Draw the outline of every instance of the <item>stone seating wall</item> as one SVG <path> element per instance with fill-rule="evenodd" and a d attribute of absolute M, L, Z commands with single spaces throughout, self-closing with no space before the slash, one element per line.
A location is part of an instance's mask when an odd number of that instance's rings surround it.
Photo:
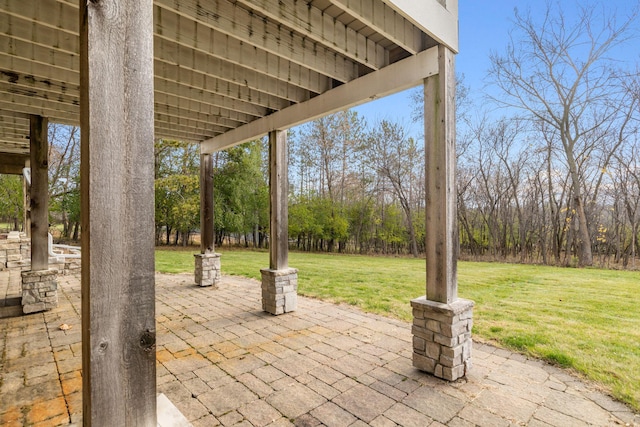
<path fill-rule="evenodd" d="M 7 270 L 12 270 L 27 271 L 31 269 L 30 263 L 31 253 L 31 239 L 23 233 L 12 232 L 7 234 L 0 234 L 0 271 Z M 49 257 L 49 268 L 58 270 L 59 274 L 70 274 L 79 273 L 80 269 L 80 259 L 66 259 L 63 257 Z"/>

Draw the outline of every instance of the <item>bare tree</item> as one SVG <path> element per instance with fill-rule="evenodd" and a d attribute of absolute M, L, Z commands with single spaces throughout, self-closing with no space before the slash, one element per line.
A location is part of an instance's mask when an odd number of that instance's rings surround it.
<path fill-rule="evenodd" d="M 49 193 L 51 210 L 59 212 L 63 225 L 62 236 L 70 237 L 74 240 L 78 240 L 80 221 L 79 178 L 80 156 L 80 131 L 79 127 L 51 123 L 48 128 L 49 140 Z"/>
<path fill-rule="evenodd" d="M 611 69 L 612 61 L 608 56 L 611 50 L 632 38 L 632 24 L 636 17 L 636 13 L 619 23 L 606 10 L 587 5 L 578 5 L 577 21 L 571 23 L 560 5 L 553 6 L 548 2 L 542 22 L 536 22 L 529 13 L 515 13 L 515 29 L 504 54 L 492 54 L 491 78 L 501 93 L 493 98 L 499 105 L 523 110 L 539 121 L 556 130 L 570 177 L 573 208 L 576 212 L 577 222 L 576 236 L 579 264 L 584 266 L 593 264 L 590 232 L 586 213 L 580 164 L 596 146 L 598 139 L 589 137 L 597 128 L 609 128 L 612 121 L 616 121 L 623 103 L 613 101 L 623 95 Z"/>
<path fill-rule="evenodd" d="M 376 172 L 390 183 L 394 193 L 399 201 L 406 218 L 411 253 L 414 257 L 418 257 L 418 250 L 413 215 L 415 200 L 413 196 L 413 185 L 416 181 L 417 169 L 421 169 L 424 162 L 424 156 L 420 147 L 413 138 L 407 137 L 405 129 L 399 124 L 383 120 L 371 131 L 368 142 L 368 151 L 371 156 L 371 163 Z"/>

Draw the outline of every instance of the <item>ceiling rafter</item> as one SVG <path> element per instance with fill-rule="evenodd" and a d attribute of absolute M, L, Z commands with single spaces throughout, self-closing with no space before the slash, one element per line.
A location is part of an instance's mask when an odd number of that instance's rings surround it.
<path fill-rule="evenodd" d="M 66 75 L 59 69 L 59 73 L 62 81 L 56 82 L 44 77 L 31 74 L 34 70 L 40 72 L 46 67 L 39 66 L 36 70 L 19 67 L 31 63 L 24 61 L 18 61 L 17 67 L 10 64 L 12 56 L 4 56 L 0 61 L 0 75 L 0 79 L 15 82 L 20 79 L 25 85 L 36 86 L 43 90 L 52 90 L 57 87 L 60 93 L 71 93 L 79 97 L 79 87 L 77 83 L 78 75 L 77 71 L 66 68 Z M 196 88 L 204 91 L 208 88 L 218 88 L 219 91 L 208 90 L 211 95 L 220 94 L 239 101 L 249 102 L 273 110 L 282 109 L 290 104 L 278 97 L 225 81 L 221 81 L 207 75 L 196 76 L 190 75 L 188 81 L 199 81 L 204 85 L 200 86 L 190 84 Z M 30 47 L 35 56 L 40 57 L 48 52 L 58 64 L 66 62 L 70 67 L 75 64 L 76 55 L 65 54 L 40 45 L 35 45 Z M 0 41 L 7 45 L 12 45 L 23 48 L 30 43 L 23 40 L 8 40 L 6 36 L 0 36 Z M 167 80 L 181 81 L 180 79 L 167 76 L 163 72 L 169 70 L 172 66 L 164 67 L 156 64 L 156 75 Z M 21 72 L 6 72 L 10 67 Z M 182 68 L 181 73 L 187 73 L 189 70 Z M 159 80 L 161 87 L 165 84 Z"/>
<path fill-rule="evenodd" d="M 328 49 L 323 45 L 312 40 L 306 40 L 300 35 L 261 17 L 225 0 L 211 0 L 207 8 L 203 8 L 196 0 L 156 0 L 156 11 L 163 10 L 169 12 L 168 16 L 164 13 L 156 13 L 156 30 L 165 32 L 161 21 L 169 20 L 170 24 L 177 23 L 176 28 L 195 27 L 184 34 L 194 34 L 199 39 L 203 35 L 206 42 L 217 33 L 221 33 L 261 50 L 341 82 L 345 82 L 357 77 L 358 70 L 354 63 L 336 52 Z M 200 26 L 208 27 L 212 32 L 209 36 Z M 180 18 L 171 17 L 171 13 L 177 14 Z"/>
<path fill-rule="evenodd" d="M 384 47 L 363 35 L 348 27 L 341 22 L 305 1 L 289 0 L 279 0 L 275 2 L 271 0 L 237 0 L 240 4 L 259 13 L 276 22 L 280 22 L 297 32 L 331 49 L 352 60 L 373 70 L 377 70 L 388 64 L 388 55 Z"/>
<path fill-rule="evenodd" d="M 156 36 L 155 43 L 155 52 L 162 52 L 156 55 L 156 72 L 158 72 L 159 61 L 170 66 L 166 71 L 167 78 L 182 79 L 181 73 L 188 71 L 208 76 L 214 76 L 219 79 L 241 86 L 293 102 L 300 102 L 309 98 L 311 93 L 310 89 L 296 86 L 285 79 L 279 79 L 258 70 L 241 65 L 229 63 L 220 58 L 212 57 L 201 51 L 195 51 L 187 46 L 181 45 Z M 327 89 L 317 85 L 310 88 L 315 91 Z M 328 81 L 323 83 L 329 85 Z"/>
<path fill-rule="evenodd" d="M 249 122 L 248 116 L 234 112 L 224 111 L 220 109 L 214 110 L 214 114 L 183 110 L 173 105 L 162 104 L 156 102 L 155 108 L 156 114 L 162 114 L 180 118 L 186 117 L 205 123 L 212 123 L 213 121 L 220 126 L 230 128 L 235 128 Z"/>
<path fill-rule="evenodd" d="M 72 62 L 78 61 L 79 43 L 78 36 L 71 31 L 77 31 L 77 25 L 67 32 L 55 25 L 55 14 L 46 14 L 40 17 L 34 15 L 28 19 L 23 17 L 14 19 L 14 23 L 6 21 L 7 16 L 12 19 L 13 15 L 0 15 L 0 26 L 2 34 L 7 34 L 6 38 L 1 45 L 5 47 L 4 51 L 9 52 L 25 48 L 24 43 L 31 43 L 38 46 L 32 56 L 36 58 L 45 58 L 48 51 L 55 52 L 55 64 L 69 64 L 65 68 L 77 71 Z M 245 86 L 250 85 L 252 89 L 277 87 L 277 93 L 270 92 L 266 93 L 284 98 L 294 102 L 300 102 L 309 98 L 309 90 L 319 92 L 328 88 L 328 81 L 321 85 L 305 89 L 294 86 L 289 79 L 281 79 L 282 83 L 277 84 L 275 80 L 269 85 L 261 85 L 263 79 L 258 77 L 259 71 L 249 67 L 224 73 L 224 69 L 232 68 L 225 61 L 223 57 L 212 58 L 206 52 L 193 52 L 193 45 L 186 44 L 182 49 L 173 47 L 167 44 L 166 40 L 156 38 L 155 58 L 170 61 L 171 56 L 174 62 L 180 61 L 180 66 L 185 62 L 197 61 L 217 71 L 222 71 L 221 77 L 227 76 L 228 82 L 239 84 L 238 76 L 247 74 L 247 78 L 242 82 Z M 62 3 L 60 7 L 66 7 L 71 11 L 75 9 Z M 42 0 L 51 5 L 56 2 L 49 0 Z M 13 47 L 15 43 L 19 44 Z"/>
<path fill-rule="evenodd" d="M 283 81 L 317 93 L 331 86 L 331 78 L 282 58 L 271 54 L 225 34 L 220 33 L 199 23 L 187 20 L 179 15 L 169 13 L 156 16 L 156 37 L 169 41 L 162 46 L 170 48 L 171 44 L 183 46 L 240 66 L 246 68 L 270 75 Z M 162 49 L 160 56 L 168 61 L 180 61 L 187 58 L 176 56 L 176 52 Z M 193 36 L 181 36 L 176 30 L 180 24 L 193 26 Z M 166 22 L 163 17 L 168 15 L 172 22 Z M 163 10 L 156 7 L 156 11 Z"/>
<path fill-rule="evenodd" d="M 155 78 L 155 89 L 156 93 L 164 93 L 178 97 L 197 101 L 230 110 L 256 116 L 257 117 L 266 115 L 268 109 L 258 104 L 225 96 L 215 93 L 205 91 L 202 89 L 193 87 L 173 81 Z"/>
<path fill-rule="evenodd" d="M 375 0 L 328 0 L 335 6 L 347 13 L 355 16 L 366 25 L 385 37 L 409 53 L 413 55 L 425 49 L 422 39 L 422 32 L 414 25 L 383 2 Z"/>

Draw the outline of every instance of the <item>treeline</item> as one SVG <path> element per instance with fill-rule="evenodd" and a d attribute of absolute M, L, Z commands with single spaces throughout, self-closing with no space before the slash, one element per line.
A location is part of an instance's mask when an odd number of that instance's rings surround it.
<path fill-rule="evenodd" d="M 261 141 L 255 141 L 214 154 L 214 193 L 216 244 L 220 247 L 223 243 L 242 244 L 246 246 L 265 247 L 269 221 L 269 198 L 265 159 L 266 150 Z M 200 185 L 199 181 L 200 153 L 198 145 L 175 141 L 160 141 L 155 143 L 155 166 L 156 244 L 188 245 L 193 234 L 200 228 Z"/>

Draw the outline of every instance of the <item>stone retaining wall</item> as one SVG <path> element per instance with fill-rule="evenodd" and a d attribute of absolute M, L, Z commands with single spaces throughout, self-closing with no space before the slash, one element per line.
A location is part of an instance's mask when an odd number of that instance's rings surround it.
<path fill-rule="evenodd" d="M 7 270 L 18 269 L 22 270 L 24 265 L 24 260 L 30 260 L 30 238 L 26 237 L 23 233 L 12 232 L 7 235 L 3 235 L 0 238 L 0 270 Z"/>

